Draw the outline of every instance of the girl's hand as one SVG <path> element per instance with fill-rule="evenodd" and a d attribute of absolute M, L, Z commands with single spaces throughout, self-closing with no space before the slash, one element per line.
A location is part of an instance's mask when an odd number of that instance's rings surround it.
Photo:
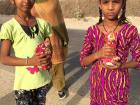
<path fill-rule="evenodd" d="M 39 66 L 46 65 L 48 63 L 46 58 L 46 54 L 45 53 L 43 54 L 36 53 L 33 57 L 28 59 L 28 65 L 35 66 Z"/>
<path fill-rule="evenodd" d="M 114 66 L 109 66 L 105 64 L 103 64 L 103 67 L 107 69 L 113 69 L 111 70 L 116 69 L 117 69 L 121 68 L 122 64 L 120 61 L 113 61 L 112 64 L 113 62 Z"/>
<path fill-rule="evenodd" d="M 115 49 L 112 48 L 108 46 L 105 46 L 103 47 L 96 53 L 97 55 L 98 60 L 99 59 L 108 57 L 107 58 L 109 57 L 110 58 L 114 56 L 115 56 L 116 52 L 115 54 Z"/>

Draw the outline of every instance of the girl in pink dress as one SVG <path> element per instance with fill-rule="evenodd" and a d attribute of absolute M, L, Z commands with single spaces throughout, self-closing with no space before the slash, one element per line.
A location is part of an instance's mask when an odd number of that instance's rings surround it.
<path fill-rule="evenodd" d="M 126 0 L 99 0 L 99 10 L 100 16 L 99 23 L 93 26 L 89 27 L 86 35 L 84 40 L 80 56 L 80 61 L 82 66 L 85 67 L 90 64 L 92 64 L 89 78 L 90 84 L 90 105 L 127 105 L 128 103 L 128 99 L 130 84 L 130 79 L 129 75 L 128 68 L 136 68 L 140 67 L 140 38 L 138 34 L 137 28 L 133 25 L 127 22 L 125 15 L 126 7 Z M 116 40 L 115 38 L 114 43 L 116 43 L 116 47 L 112 47 L 106 44 L 106 38 L 108 35 L 112 35 L 115 34 L 116 36 Z M 104 58 L 108 58 L 112 59 L 114 57 L 118 57 L 118 59 L 114 59 L 111 61 L 112 65 L 109 65 L 104 62 Z M 128 61 L 129 50 L 132 56 L 132 60 Z M 104 19 L 102 19 L 102 16 L 104 16 Z"/>

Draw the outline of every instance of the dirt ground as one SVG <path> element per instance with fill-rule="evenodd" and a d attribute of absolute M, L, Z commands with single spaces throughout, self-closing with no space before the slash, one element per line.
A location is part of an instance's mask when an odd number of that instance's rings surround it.
<path fill-rule="evenodd" d="M 99 0 L 60 0 L 61 5 L 64 17 L 79 17 L 94 16 L 98 16 L 98 7 L 97 3 L 98 3 L 97 1 Z M 139 9 L 140 4 L 140 0 L 127 0 L 127 15 L 132 16 L 140 16 L 140 7 Z M 0 14 L 13 14 L 15 10 L 13 6 L 9 3 L 8 4 L 9 0 L 2 0 L 4 1 L 0 1 Z"/>

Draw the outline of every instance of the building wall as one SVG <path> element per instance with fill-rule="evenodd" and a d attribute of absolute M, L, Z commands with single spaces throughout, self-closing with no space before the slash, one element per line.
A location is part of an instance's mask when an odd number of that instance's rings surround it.
<path fill-rule="evenodd" d="M 98 16 L 98 0 L 59 0 L 61 5 L 64 17 L 75 17 L 82 16 L 80 17 L 85 16 Z M 127 12 L 126 12 L 128 16 L 140 16 L 140 0 L 127 0 Z M 0 0 L 0 14 L 13 14 L 15 11 L 14 7 L 10 5 L 9 0 Z"/>
<path fill-rule="evenodd" d="M 80 13 L 85 15 L 83 16 L 98 16 L 98 0 L 60 0 L 61 5 L 63 13 L 65 17 L 72 17 L 79 12 L 82 12 Z M 140 16 L 140 0 L 127 0 L 127 15 L 132 16 Z"/>

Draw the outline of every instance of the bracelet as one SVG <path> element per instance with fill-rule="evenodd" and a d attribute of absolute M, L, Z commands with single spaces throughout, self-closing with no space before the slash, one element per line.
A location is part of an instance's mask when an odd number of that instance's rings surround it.
<path fill-rule="evenodd" d="M 28 65 L 28 61 L 29 57 L 27 57 L 25 63 L 27 65 Z"/>

